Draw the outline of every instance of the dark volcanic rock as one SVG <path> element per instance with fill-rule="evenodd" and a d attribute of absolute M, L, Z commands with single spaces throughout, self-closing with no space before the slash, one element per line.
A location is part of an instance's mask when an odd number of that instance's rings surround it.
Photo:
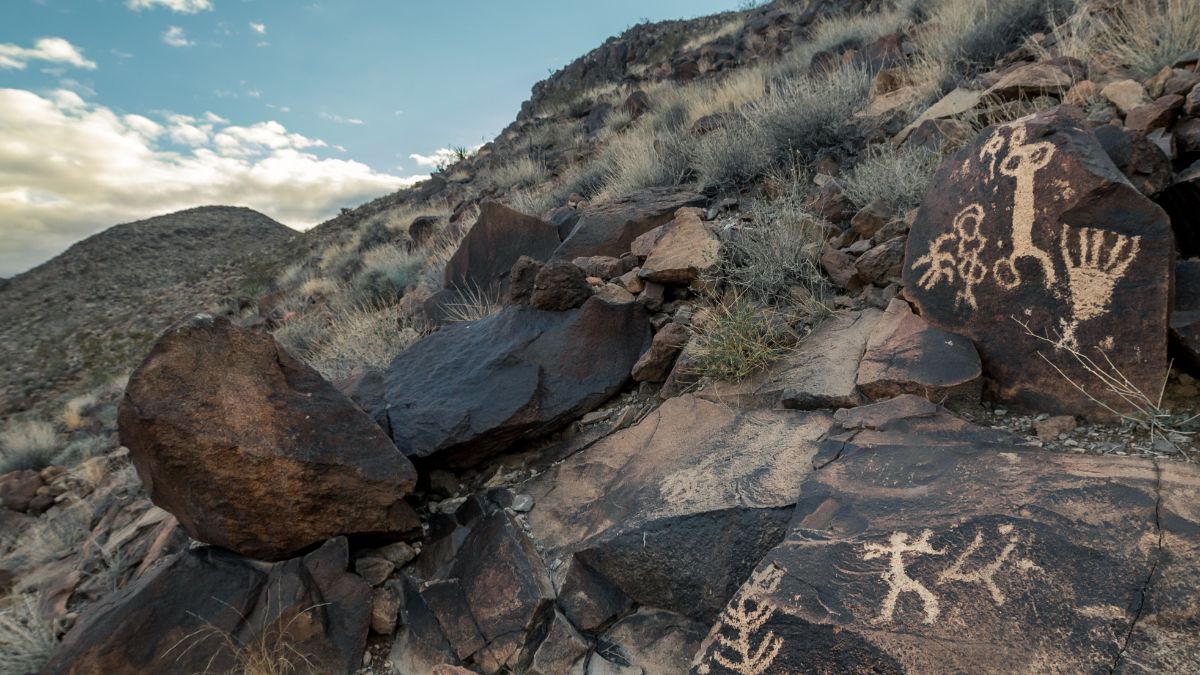
<path fill-rule="evenodd" d="M 1185 258 L 1200 256 L 1200 160 L 1179 175 L 1176 179 L 1156 200 L 1169 214 L 1180 255 Z"/>
<path fill-rule="evenodd" d="M 682 207 L 704 205 L 704 195 L 676 188 L 649 188 L 602 203 L 588 206 L 580 210 L 578 223 L 554 253 L 555 258 L 570 260 L 580 257 L 600 255 L 619 257 L 628 251 L 635 238 L 673 219 L 675 212 Z"/>
<path fill-rule="evenodd" d="M 293 660 L 308 660 L 314 673 L 352 673 L 359 667 L 366 642 L 371 602 L 370 588 L 360 579 L 346 571 L 348 556 L 345 539 L 332 540 L 313 553 L 265 568 L 220 549 L 204 547 L 181 552 L 127 587 L 88 607 L 42 673 L 46 675 L 134 675 L 242 671 L 231 645 L 284 644 Z"/>
<path fill-rule="evenodd" d="M 410 457 L 442 466 L 465 467 L 504 450 L 517 441 L 552 432 L 611 397 L 629 377 L 630 370 L 651 341 L 645 310 L 633 303 L 614 305 L 592 297 L 578 309 L 564 312 L 545 312 L 526 305 L 509 305 L 495 315 L 479 321 L 452 325 L 425 338 L 399 355 L 386 372 L 383 398 L 364 398 L 363 404 Z"/>
<path fill-rule="evenodd" d="M 1166 372 L 1166 331 L 1173 263 L 1173 243 L 1166 213 L 1135 191 L 1113 165 L 1072 107 L 1059 107 L 986 131 L 942 166 L 918 214 L 910 235 L 904 272 L 905 292 L 924 318 L 936 327 L 969 337 L 975 343 L 999 399 L 1050 412 L 1099 414 L 1100 410 L 1053 366 L 1103 399 L 1107 393 L 1059 346 L 1077 349 L 1098 362 L 1107 358 L 1142 391 L 1156 392 Z M 1024 324 L 1035 334 L 1053 341 L 1054 345 L 1027 334 Z"/>
<path fill-rule="evenodd" d="M 560 243 L 556 227 L 539 219 L 513 210 L 499 203 L 489 201 L 483 203 L 478 218 L 446 266 L 444 274 L 445 287 L 452 289 L 507 289 L 509 271 L 522 255 L 541 261 L 547 260 Z"/>
<path fill-rule="evenodd" d="M 582 305 L 592 294 L 583 271 L 571 262 L 560 260 L 554 260 L 541 267 L 536 274 L 532 291 L 530 295 L 530 304 L 537 309 L 552 311 L 565 311 Z"/>
<path fill-rule="evenodd" d="M 903 399 L 874 405 L 881 423 L 875 428 L 834 433 L 823 445 L 816 470 L 803 480 L 789 536 L 762 561 L 710 632 L 693 672 L 710 674 L 796 672 L 1176 672 L 1197 654 L 1195 584 L 1200 581 L 1195 495 L 1200 494 L 1200 470 L 1181 463 L 1161 465 L 1141 459 L 1060 454 L 1019 448 L 1015 438 L 968 424 L 935 407 L 914 416 Z"/>
<path fill-rule="evenodd" d="M 1094 134 L 1106 153 L 1113 162 L 1138 190 L 1148 196 L 1155 196 L 1170 184 L 1172 176 L 1172 166 L 1169 159 L 1160 148 L 1142 134 L 1112 125 L 1101 125 L 1095 129 Z"/>
<path fill-rule="evenodd" d="M 416 474 L 411 464 L 369 417 L 312 369 L 290 357 L 268 334 L 243 331 L 226 319 L 197 314 L 167 330 L 131 378 L 119 414 L 120 435 L 153 501 L 174 515 L 193 538 L 260 559 L 278 560 L 339 534 L 398 534 L 418 526 L 415 515 L 402 498 L 415 486 Z"/>

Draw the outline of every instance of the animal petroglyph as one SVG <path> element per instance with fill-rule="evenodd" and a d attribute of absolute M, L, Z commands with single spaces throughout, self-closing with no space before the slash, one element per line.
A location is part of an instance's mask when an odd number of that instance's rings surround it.
<path fill-rule="evenodd" d="M 902 593 L 914 593 L 922 600 L 925 624 L 934 624 L 940 613 L 938 598 L 926 587 L 918 581 L 909 576 L 904 559 L 905 553 L 918 553 L 937 556 L 945 554 L 944 550 L 936 550 L 928 543 L 933 531 L 925 529 L 916 540 L 911 542 L 909 535 L 902 532 L 896 532 L 891 535 L 888 546 L 872 543 L 864 544 L 864 561 L 888 557 L 888 566 L 881 576 L 890 588 L 874 623 L 883 623 L 892 621 L 896 603 Z"/>
<path fill-rule="evenodd" d="M 1076 333 L 1080 323 L 1100 316 L 1111 301 L 1117 282 L 1123 277 L 1140 250 L 1141 237 L 1124 235 L 1091 228 L 1080 228 L 1073 231 L 1068 227 L 1064 227 L 1061 237 L 1061 251 L 1066 264 L 1073 314 L 1072 320 L 1062 320 L 1063 326 L 1061 344 L 1071 348 L 1078 348 Z"/>
<path fill-rule="evenodd" d="M 1008 143 L 1008 155 L 999 163 L 999 170 L 1002 175 L 1015 179 L 1011 237 L 1012 253 L 996 261 L 993 272 L 999 285 L 1011 290 L 1021 284 L 1022 278 L 1016 264 L 1018 260 L 1026 258 L 1033 259 L 1041 266 L 1045 282 L 1048 288 L 1058 280 L 1053 261 L 1047 252 L 1037 247 L 1033 240 L 1033 230 L 1036 218 L 1035 176 L 1038 171 L 1048 166 L 1055 153 L 1054 144 L 1047 142 L 1025 143 L 1027 132 L 1025 126 L 1018 126 L 1012 130 Z"/>
<path fill-rule="evenodd" d="M 728 669 L 741 675 L 761 675 L 767 672 L 783 646 L 784 640 L 769 631 L 758 640 L 755 648 L 756 637 L 775 612 L 775 607 L 769 596 L 778 589 L 784 571 L 773 564 L 753 574 L 735 601 L 725 608 L 721 618 L 722 625 L 715 638 L 720 647 L 713 655 L 713 660 Z M 701 674 L 709 672 L 707 664 L 698 668 Z M 722 633 L 727 629 L 731 629 L 735 637 L 728 637 Z"/>
<path fill-rule="evenodd" d="M 1007 599 L 995 581 L 996 574 L 1007 564 L 1023 572 L 1038 569 L 1034 563 L 1027 559 L 1010 559 L 1017 547 L 1022 542 L 1011 524 L 1004 524 L 997 527 L 1000 537 L 1008 537 L 1004 546 L 994 560 L 969 572 L 963 572 L 967 562 L 982 546 L 984 538 L 982 529 L 977 532 L 973 541 L 955 560 L 953 564 L 938 576 L 937 586 L 953 581 L 980 584 L 987 589 L 996 605 L 1002 606 Z"/>
<path fill-rule="evenodd" d="M 913 264 L 914 269 L 928 265 L 929 269 L 924 272 L 918 281 L 918 285 L 928 290 L 942 282 L 960 285 L 955 297 L 956 306 L 967 305 L 973 309 L 978 309 L 974 288 L 986 278 L 987 268 L 980 258 L 988 240 L 980 234 L 980 228 L 984 215 L 983 207 L 979 204 L 971 204 L 961 210 L 954 220 L 952 232 L 944 233 L 935 239 L 929 253 L 915 260 Z"/>

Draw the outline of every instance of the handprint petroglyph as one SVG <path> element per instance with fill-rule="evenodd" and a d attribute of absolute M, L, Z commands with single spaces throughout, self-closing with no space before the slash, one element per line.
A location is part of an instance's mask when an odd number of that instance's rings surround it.
<path fill-rule="evenodd" d="M 1099 317 L 1110 303 L 1117 284 L 1124 276 L 1128 268 L 1139 253 L 1141 237 L 1124 235 L 1093 228 L 1077 228 L 1064 227 L 1061 235 L 1060 248 L 1066 267 L 1071 296 L 1072 318 L 1062 320 L 1062 345 L 1071 348 L 1079 347 L 1076 333 L 1080 323 Z"/>

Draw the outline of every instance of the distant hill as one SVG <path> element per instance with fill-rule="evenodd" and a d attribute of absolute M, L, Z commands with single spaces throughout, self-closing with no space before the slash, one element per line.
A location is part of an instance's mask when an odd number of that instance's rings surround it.
<path fill-rule="evenodd" d="M 253 269 L 255 255 L 294 238 L 299 233 L 252 209 L 209 205 L 113 227 L 80 242 L 52 260 L 0 283 L 0 415 L 22 410 L 81 382 L 84 377 L 97 380 L 118 375 L 132 367 L 156 335 L 181 315 L 235 295 Z"/>

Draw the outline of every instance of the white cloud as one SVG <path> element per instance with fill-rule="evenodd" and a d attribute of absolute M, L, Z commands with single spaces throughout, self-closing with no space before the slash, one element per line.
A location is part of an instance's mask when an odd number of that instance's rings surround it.
<path fill-rule="evenodd" d="M 131 9 L 138 10 L 152 9 L 157 5 L 177 13 L 192 14 L 202 11 L 210 11 L 214 8 L 210 0 L 126 0 L 126 6 Z"/>
<path fill-rule="evenodd" d="M 96 63 L 84 57 L 81 50 L 65 39 L 54 37 L 39 38 L 31 49 L 8 43 L 0 44 L 0 69 L 25 69 L 29 61 L 41 61 L 64 64 L 86 69 L 97 69 Z"/>
<path fill-rule="evenodd" d="M 434 151 L 431 155 L 411 154 L 409 156 L 418 166 L 428 168 L 436 169 L 447 165 L 451 163 L 457 158 L 457 154 L 453 149 L 447 148 L 441 148 Z"/>
<path fill-rule="evenodd" d="M 319 115 L 320 118 L 340 124 L 357 125 L 363 125 L 366 123 L 362 120 L 357 118 L 349 118 L 336 114 L 332 114 L 325 112 L 320 112 Z"/>
<path fill-rule="evenodd" d="M 378 172 L 357 161 L 318 156 L 317 152 L 330 150 L 323 141 L 295 133 L 274 120 L 243 126 L 214 121 L 208 116 L 119 114 L 67 91 L 43 95 L 24 90 L 0 89 L 0 157 L 0 276 L 7 276 L 38 264 L 76 241 L 112 225 L 206 204 L 250 206 L 293 227 L 306 228 L 334 215 L 339 207 L 354 205 L 419 180 L 425 176 L 402 177 Z"/>
<path fill-rule="evenodd" d="M 171 26 L 162 34 L 162 39 L 168 45 L 174 47 L 192 47 L 195 43 L 187 38 L 185 30 L 178 26 Z"/>
<path fill-rule="evenodd" d="M 249 25 L 251 29 L 255 32 L 259 34 L 266 34 L 266 26 L 262 23 L 250 22 Z"/>

